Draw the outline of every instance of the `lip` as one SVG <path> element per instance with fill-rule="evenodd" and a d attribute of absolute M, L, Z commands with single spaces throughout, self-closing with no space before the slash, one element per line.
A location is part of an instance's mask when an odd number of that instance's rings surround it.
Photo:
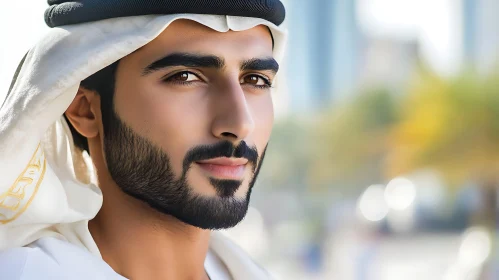
<path fill-rule="evenodd" d="M 219 157 L 221 158 L 216 158 L 208 160 L 200 161 L 196 162 L 202 164 L 211 164 L 225 166 L 235 166 L 246 165 L 248 162 L 248 160 L 243 158 L 237 158 Z"/>
<path fill-rule="evenodd" d="M 248 160 L 239 158 L 216 158 L 211 160 L 200 161 L 196 162 L 201 169 L 205 172 L 211 177 L 219 179 L 236 180 L 242 180 Z"/>

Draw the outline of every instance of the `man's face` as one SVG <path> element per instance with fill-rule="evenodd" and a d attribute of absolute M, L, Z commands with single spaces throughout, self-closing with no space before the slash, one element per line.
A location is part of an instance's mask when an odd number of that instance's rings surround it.
<path fill-rule="evenodd" d="M 104 122 L 104 152 L 108 168 L 113 179 L 124 192 L 147 203 L 158 211 L 171 215 L 186 223 L 202 228 L 213 229 L 232 227 L 243 218 L 247 210 L 250 193 L 260 167 L 271 132 L 273 120 L 273 107 L 270 87 L 278 67 L 272 56 L 272 41 L 270 33 L 266 27 L 258 26 L 246 31 L 221 33 L 192 21 L 180 20 L 174 22 L 153 41 L 120 61 L 117 71 L 114 98 L 114 111 L 103 117 Z"/>

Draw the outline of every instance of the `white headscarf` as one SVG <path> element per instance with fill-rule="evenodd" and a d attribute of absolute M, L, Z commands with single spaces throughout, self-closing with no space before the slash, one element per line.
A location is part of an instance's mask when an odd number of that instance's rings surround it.
<path fill-rule="evenodd" d="M 129 54 L 153 40 L 172 22 L 178 19 L 190 19 L 220 32 L 245 30 L 258 25 L 265 25 L 271 30 L 274 40 L 274 58 L 281 60 L 286 35 L 282 29 L 263 19 L 242 17 L 188 14 L 171 15 L 154 15 L 117 18 L 54 28 L 29 51 L 21 68 L 15 84 L 0 110 L 0 250 L 26 245 L 42 237 L 53 236 L 83 247 L 99 257 L 99 251 L 88 229 L 88 221 L 95 217 L 102 204 L 102 194 L 92 179 L 94 175 L 91 162 L 85 159 L 75 149 L 69 127 L 62 116 L 76 95 L 80 82 L 87 77 Z"/>

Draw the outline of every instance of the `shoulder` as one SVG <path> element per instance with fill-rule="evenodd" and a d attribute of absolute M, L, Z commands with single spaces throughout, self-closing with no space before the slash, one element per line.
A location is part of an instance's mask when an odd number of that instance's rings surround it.
<path fill-rule="evenodd" d="M 0 252 L 0 279 L 19 280 L 65 280 L 69 279 L 76 280 L 90 279 L 94 280 L 125 279 L 112 270 L 101 258 L 92 254 L 87 250 L 65 241 L 54 238 L 42 238 L 31 244 L 27 247 L 15 248 Z"/>
<path fill-rule="evenodd" d="M 62 275 L 58 275 L 59 268 L 57 263 L 46 254 L 40 248 L 33 248 L 24 247 L 20 248 L 15 248 L 0 252 L 0 279 L 24 280 L 39 279 L 63 279 Z"/>

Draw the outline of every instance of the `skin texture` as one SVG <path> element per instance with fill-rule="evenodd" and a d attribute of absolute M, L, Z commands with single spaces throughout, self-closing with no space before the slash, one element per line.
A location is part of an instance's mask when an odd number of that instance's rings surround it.
<path fill-rule="evenodd" d="M 253 60 L 269 61 L 272 57 L 272 40 L 267 27 L 258 26 L 246 31 L 220 33 L 192 21 L 177 20 L 153 41 L 121 60 L 117 69 L 114 96 L 115 121 L 112 129 L 103 125 L 99 94 L 81 87 L 65 115 L 76 130 L 88 139 L 90 153 L 97 172 L 98 183 L 103 193 L 104 201 L 102 209 L 89 224 L 89 229 L 97 244 L 105 261 L 117 272 L 130 279 L 207 279 L 204 263 L 209 244 L 210 232 L 207 228 L 223 228 L 235 225 L 245 215 L 250 191 L 270 137 L 273 120 L 273 109 L 271 91 L 267 83 L 271 83 L 275 75 L 275 70 L 243 67 Z M 195 148 L 218 146 L 230 147 L 229 158 L 239 157 L 236 147 L 247 146 L 245 156 L 254 152 L 255 163 L 248 162 L 243 168 L 239 178 L 231 182 L 219 174 L 211 172 L 194 161 L 185 166 L 186 160 Z M 200 56 L 215 56 L 224 63 L 215 67 L 181 66 L 159 67 L 161 63 L 154 63 L 164 57 L 179 53 Z M 221 212 L 218 216 L 209 215 L 189 220 L 197 212 L 187 213 L 184 217 L 168 208 L 175 200 L 161 200 L 163 193 L 173 196 L 172 187 L 188 189 L 189 195 L 209 203 L 204 204 L 199 201 L 177 199 L 177 208 L 199 207 L 198 212 Z M 217 155 L 222 149 L 207 149 L 197 155 L 207 160 L 210 151 Z M 230 205 L 242 206 L 238 217 L 229 215 Z M 168 174 L 151 167 L 168 165 Z M 152 149 L 138 152 L 139 142 Z M 140 185 L 145 179 L 158 181 Z M 129 178 L 136 174 L 136 183 Z M 121 150 L 120 156 L 112 155 Z"/>

